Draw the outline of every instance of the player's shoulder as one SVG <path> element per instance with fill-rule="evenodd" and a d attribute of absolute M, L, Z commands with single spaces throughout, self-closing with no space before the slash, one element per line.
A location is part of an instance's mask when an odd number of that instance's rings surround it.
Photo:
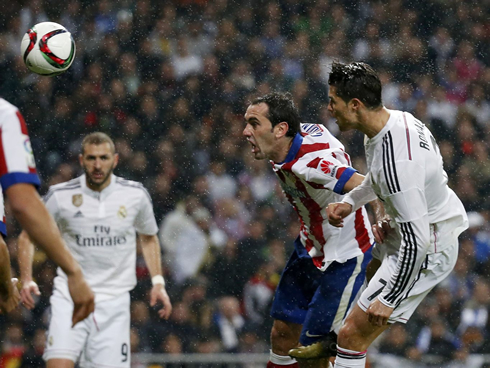
<path fill-rule="evenodd" d="M 54 194 L 64 193 L 68 193 L 72 191 L 76 191 L 81 189 L 81 177 L 78 177 L 71 180 L 53 185 L 49 187 L 48 191 L 45 196 L 44 199 L 46 201 Z"/>
<path fill-rule="evenodd" d="M 331 147 L 343 146 L 334 136 L 324 125 L 320 124 L 302 123 L 301 126 L 301 133 L 303 137 L 303 144 L 315 144 L 322 143 L 326 144 Z"/>
<path fill-rule="evenodd" d="M 0 98 L 0 115 L 14 114 L 14 115 L 18 112 L 18 108 L 14 105 L 6 100 L 2 98 Z"/>
<path fill-rule="evenodd" d="M 123 178 L 118 176 L 113 176 L 115 177 L 115 181 L 118 186 L 125 188 L 130 188 L 139 189 L 144 188 L 144 185 L 140 182 Z"/>
<path fill-rule="evenodd" d="M 328 131 L 326 127 L 321 124 L 303 123 L 301 123 L 301 132 L 311 136 L 313 137 L 317 137 L 325 135 Z"/>
<path fill-rule="evenodd" d="M 52 191 L 66 190 L 80 188 L 81 186 L 81 177 L 77 177 L 68 181 L 56 184 L 49 187 L 49 190 Z"/>
<path fill-rule="evenodd" d="M 118 187 L 118 189 L 123 190 L 127 192 L 131 192 L 135 194 L 143 194 L 147 196 L 151 199 L 151 198 L 147 190 L 143 184 L 143 183 L 137 181 L 126 179 L 121 177 L 115 176 L 115 182 Z"/>

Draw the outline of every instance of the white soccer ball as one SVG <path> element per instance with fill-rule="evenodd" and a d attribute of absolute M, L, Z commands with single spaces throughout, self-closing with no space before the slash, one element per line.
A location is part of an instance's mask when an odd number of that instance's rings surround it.
<path fill-rule="evenodd" d="M 75 43 L 71 34 L 66 28 L 59 24 L 52 22 L 43 22 L 37 24 L 28 31 L 24 36 L 21 43 L 21 54 L 26 65 L 32 72 L 46 76 L 51 76 L 58 75 L 66 71 L 71 65 L 74 59 L 76 51 Z"/>

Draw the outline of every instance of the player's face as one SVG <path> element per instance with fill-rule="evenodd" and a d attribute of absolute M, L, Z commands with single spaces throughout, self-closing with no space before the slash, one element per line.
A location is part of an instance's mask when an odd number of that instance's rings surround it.
<path fill-rule="evenodd" d="M 255 105 L 250 105 L 247 109 L 245 116 L 246 125 L 243 131 L 243 135 L 246 137 L 252 148 L 251 151 L 256 160 L 269 159 L 273 159 L 274 153 L 274 149 L 275 135 L 270 120 L 266 117 L 268 113 L 268 106 L 264 103 L 260 103 Z"/>
<path fill-rule="evenodd" d="M 329 92 L 329 101 L 328 110 L 335 119 L 338 126 L 341 131 L 346 131 L 354 128 L 357 121 L 357 117 L 354 110 L 351 108 L 351 104 L 346 102 L 336 94 L 336 87 L 330 85 Z"/>
<path fill-rule="evenodd" d="M 80 155 L 80 162 L 86 175 L 87 185 L 91 190 L 100 191 L 109 185 L 111 175 L 118 162 L 118 155 L 112 152 L 111 147 L 109 143 L 104 143 L 100 144 L 87 144 L 84 148 L 84 153 Z"/>

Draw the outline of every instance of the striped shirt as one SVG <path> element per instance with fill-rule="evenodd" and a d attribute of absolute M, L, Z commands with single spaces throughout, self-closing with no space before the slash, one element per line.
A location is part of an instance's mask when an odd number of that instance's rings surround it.
<path fill-rule="evenodd" d="M 322 125 L 310 124 L 301 124 L 301 131 L 293 140 L 292 145 L 284 162 L 280 163 L 272 162 L 273 168 L 280 181 L 284 193 L 298 214 L 301 224 L 300 239 L 316 266 L 323 271 L 334 261 L 342 263 L 361 254 L 369 249 L 374 240 L 371 231 L 366 211 L 363 207 L 345 219 L 343 228 L 336 228 L 329 224 L 325 208 L 331 203 L 340 201 L 343 197 L 344 186 L 356 171 L 352 168 L 349 155 L 345 152 L 342 144 Z"/>
<path fill-rule="evenodd" d="M 0 97 L 0 186 L 4 193 L 11 185 L 22 183 L 28 183 L 39 187 L 40 183 L 36 170 L 34 158 L 26 125 L 24 119 L 19 111 L 16 107 Z M 0 194 L 0 233 L 6 235 L 5 216 L 3 197 Z"/>
<path fill-rule="evenodd" d="M 345 196 L 343 201 L 352 205 L 354 209 L 377 196 L 382 200 L 387 214 L 394 220 L 399 242 L 383 244 L 388 254 L 398 254 L 397 268 L 379 298 L 386 305 L 394 307 L 402 300 L 412 286 L 424 264 L 427 254 L 441 251 L 452 244 L 445 238 L 436 239 L 437 223 L 450 220 L 455 224 L 453 233 L 457 236 L 467 227 L 467 216 L 461 201 L 447 185 L 447 175 L 443 168 L 443 160 L 435 139 L 425 125 L 408 112 L 389 110 L 390 116 L 388 122 L 378 134 L 365 142 L 366 158 L 369 172 L 361 185 Z"/>

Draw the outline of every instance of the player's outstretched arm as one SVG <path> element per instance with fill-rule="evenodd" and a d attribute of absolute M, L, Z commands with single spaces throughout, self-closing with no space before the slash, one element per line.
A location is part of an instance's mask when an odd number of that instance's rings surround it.
<path fill-rule="evenodd" d="M 0 313 L 8 313 L 15 309 L 19 303 L 20 297 L 16 284 L 17 284 L 17 279 L 11 279 L 11 273 L 10 258 L 8 250 L 6 244 L 0 235 Z"/>
<path fill-rule="evenodd" d="M 163 303 L 163 308 L 158 311 L 160 318 L 168 319 L 172 311 L 172 306 L 168 295 L 165 289 L 165 283 L 162 274 L 160 247 L 157 235 L 152 235 L 138 234 L 138 238 L 142 248 L 143 255 L 151 276 L 153 285 L 150 298 L 150 305 L 155 306 L 159 302 Z"/>
<path fill-rule="evenodd" d="M 35 301 L 32 295 L 41 295 L 37 284 L 32 280 L 32 267 L 34 252 L 34 246 L 24 229 L 19 236 L 17 241 L 18 249 L 18 261 L 20 272 L 20 278 L 22 286 L 20 294 L 21 294 L 21 303 L 28 309 L 33 309 L 35 306 Z"/>
<path fill-rule="evenodd" d="M 29 184 L 19 183 L 11 186 L 7 188 L 6 193 L 14 215 L 22 227 L 27 233 L 32 241 L 44 250 L 48 256 L 67 274 L 69 291 L 74 303 L 74 311 L 72 319 L 73 325 L 86 318 L 94 309 L 94 295 L 84 278 L 80 267 L 66 247 L 55 222 L 45 207 L 34 186 Z"/>

